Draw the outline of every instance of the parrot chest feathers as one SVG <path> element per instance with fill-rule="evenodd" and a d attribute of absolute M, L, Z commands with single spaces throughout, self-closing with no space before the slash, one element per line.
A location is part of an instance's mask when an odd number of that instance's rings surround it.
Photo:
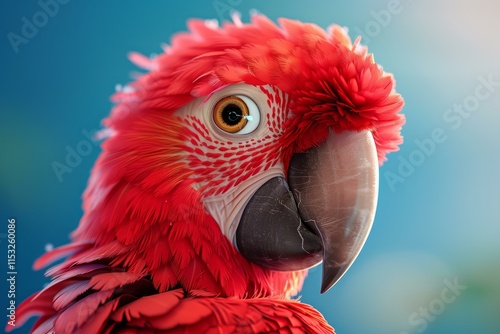
<path fill-rule="evenodd" d="M 73 279 L 50 285 L 37 296 L 33 296 L 20 306 L 19 312 L 25 315 L 18 319 L 19 325 L 23 323 L 30 312 L 46 312 L 35 325 L 39 333 L 53 332 L 62 334 L 75 333 L 105 333 L 118 332 L 125 329 L 132 330 L 144 329 L 160 333 L 182 330 L 190 333 L 273 333 L 285 330 L 301 333 L 334 333 L 332 329 L 318 312 L 308 305 L 284 299 L 256 298 L 250 299 L 227 299 L 203 290 L 187 291 L 179 288 L 164 292 L 157 291 L 150 280 L 141 275 L 134 275 L 101 266 L 74 268 L 72 274 L 76 274 Z M 48 312 L 46 303 L 54 299 L 54 310 Z M 61 283 L 64 287 L 60 292 L 56 289 Z"/>

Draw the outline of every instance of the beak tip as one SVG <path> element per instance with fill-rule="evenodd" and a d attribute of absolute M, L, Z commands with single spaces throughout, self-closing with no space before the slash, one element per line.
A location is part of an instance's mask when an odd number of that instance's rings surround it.
<path fill-rule="evenodd" d="M 339 281 L 346 271 L 346 267 L 327 267 L 323 264 L 323 273 L 322 277 L 321 290 L 320 289 L 321 295 L 325 293 L 331 288 Z"/>

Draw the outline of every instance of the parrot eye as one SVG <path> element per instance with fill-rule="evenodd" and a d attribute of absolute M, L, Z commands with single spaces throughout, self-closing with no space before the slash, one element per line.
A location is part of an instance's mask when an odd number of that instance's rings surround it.
<path fill-rule="evenodd" d="M 219 128 L 225 132 L 233 134 L 247 134 L 255 130 L 259 124 L 260 120 L 260 115 L 259 110 L 254 101 L 247 97 L 242 95 L 236 95 L 234 96 L 229 96 L 222 99 L 215 105 L 213 112 L 213 119 L 218 128 Z"/>

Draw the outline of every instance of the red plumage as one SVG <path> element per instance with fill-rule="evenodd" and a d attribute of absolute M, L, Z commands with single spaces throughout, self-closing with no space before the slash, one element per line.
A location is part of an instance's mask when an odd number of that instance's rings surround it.
<path fill-rule="evenodd" d="M 93 169 L 84 197 L 84 214 L 70 244 L 42 256 L 34 265 L 41 268 L 65 256 L 66 260 L 48 271 L 53 283 L 31 297 L 18 308 L 18 321 L 22 323 L 33 314 L 40 315 L 33 332 L 124 333 L 252 333 L 333 333 L 332 329 L 318 312 L 309 306 L 289 299 L 300 290 L 306 271 L 281 272 L 264 269 L 246 260 L 223 234 L 213 217 L 205 209 L 202 201 L 206 196 L 220 194 L 279 161 L 286 167 L 292 154 L 319 144 L 326 136 L 330 127 L 336 132 L 372 130 L 380 162 L 402 142 L 400 131 L 404 118 L 399 112 L 403 104 L 402 98 L 394 92 L 394 80 L 377 65 L 364 47 L 354 44 L 340 27 L 334 25 L 326 32 L 315 25 L 282 19 L 279 27 L 263 16 L 256 15 L 248 25 L 226 23 L 221 29 L 200 20 L 188 21 L 189 32 L 176 35 L 164 53 L 152 59 L 133 53 L 130 57 L 136 64 L 150 71 L 140 77 L 126 89 L 113 95 L 116 105 L 104 124 L 113 132 L 102 145 L 103 151 Z M 201 123 L 193 119 L 179 117 L 175 111 L 197 98 L 207 99 L 221 88 L 238 83 L 275 88 L 262 88 L 269 96 L 269 106 L 278 105 L 280 110 L 294 110 L 294 118 L 276 111 L 269 123 L 272 134 L 265 149 L 255 144 L 220 143 L 209 136 Z M 235 182 L 234 164 L 247 173 L 239 173 Z M 205 187 L 193 186 L 202 181 Z"/>

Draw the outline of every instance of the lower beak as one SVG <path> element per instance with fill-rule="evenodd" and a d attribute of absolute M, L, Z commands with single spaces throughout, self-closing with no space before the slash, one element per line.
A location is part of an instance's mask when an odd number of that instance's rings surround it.
<path fill-rule="evenodd" d="M 247 259 L 263 267 L 274 270 L 290 271 L 307 269 L 323 262 L 323 274 L 321 292 L 325 292 L 337 282 L 353 263 L 363 246 L 371 228 L 376 210 L 378 187 L 378 165 L 377 154 L 371 131 L 336 134 L 331 132 L 326 141 L 319 146 L 294 155 L 291 160 L 288 172 L 288 184 L 283 176 L 272 178 L 259 188 L 250 199 L 244 211 L 236 232 L 236 243 L 239 250 Z"/>

